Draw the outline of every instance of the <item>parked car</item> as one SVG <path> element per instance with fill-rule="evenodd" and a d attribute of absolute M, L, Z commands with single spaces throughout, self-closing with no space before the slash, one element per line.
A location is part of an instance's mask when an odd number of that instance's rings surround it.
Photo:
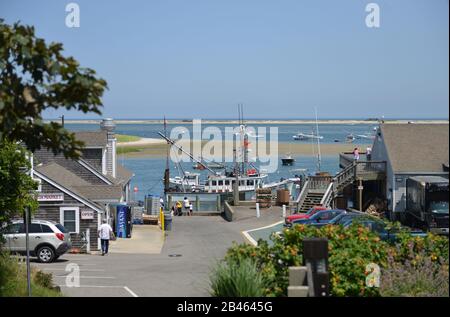
<path fill-rule="evenodd" d="M 366 216 L 364 213 L 360 212 L 345 212 L 338 215 L 334 218 L 329 221 L 330 222 L 325 222 L 311 223 L 311 225 L 318 227 L 322 227 L 326 225 L 343 225 L 350 221 L 354 218 Z"/>
<path fill-rule="evenodd" d="M 299 213 L 288 216 L 285 219 L 285 223 L 287 224 L 291 224 L 294 220 L 301 219 L 307 219 L 309 218 L 318 212 L 323 210 L 327 210 L 328 208 L 321 206 L 315 206 L 311 208 L 305 213 Z"/>
<path fill-rule="evenodd" d="M 32 220 L 29 226 L 29 244 L 30 256 L 37 257 L 40 262 L 47 263 L 52 262 L 65 253 L 71 248 L 71 242 L 69 232 L 60 224 L 52 221 L 40 220 Z M 26 255 L 26 240 L 25 227 L 22 219 L 18 221 L 14 221 L 1 230 L 5 241 L 4 247 L 12 253 L 17 253 L 22 255 Z"/>
<path fill-rule="evenodd" d="M 335 209 L 331 209 L 327 210 L 323 210 L 316 213 L 310 217 L 306 219 L 298 219 L 293 221 L 292 224 L 285 224 L 286 227 L 291 227 L 292 225 L 299 224 L 304 224 L 321 223 L 326 224 L 337 216 L 342 213 L 346 213 L 346 211 L 345 210 Z"/>
<path fill-rule="evenodd" d="M 361 224 L 363 226 L 367 228 L 378 235 L 382 241 L 395 242 L 397 239 L 398 229 L 394 228 L 389 228 L 386 223 L 376 218 L 368 216 L 364 216 L 362 217 L 355 217 L 346 222 L 343 226 L 348 227 L 355 223 Z M 420 230 L 412 229 L 407 228 L 411 236 L 415 236 L 424 237 L 428 234 Z"/>

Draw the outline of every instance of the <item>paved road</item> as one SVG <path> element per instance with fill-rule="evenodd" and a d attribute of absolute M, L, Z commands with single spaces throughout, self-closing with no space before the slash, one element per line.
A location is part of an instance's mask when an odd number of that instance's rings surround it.
<path fill-rule="evenodd" d="M 209 274 L 214 264 L 225 255 L 227 249 L 231 246 L 233 241 L 243 243 L 244 239 L 241 231 L 267 225 L 280 220 L 280 215 L 278 211 L 274 212 L 265 211 L 259 219 L 253 216 L 256 211 L 242 209 L 240 213 L 242 217 L 235 222 L 230 223 L 218 216 L 174 217 L 173 230 L 167 233 L 166 240 L 160 254 L 136 254 L 112 253 L 103 257 L 99 255 L 64 255 L 57 263 L 45 264 L 32 263 L 48 272 L 53 272 L 55 284 L 62 286 L 63 293 L 68 296 L 184 296 L 191 297 L 209 295 Z M 64 286 L 69 273 L 64 270 L 69 263 L 77 263 L 80 268 L 80 287 L 73 287 L 69 288 Z"/>

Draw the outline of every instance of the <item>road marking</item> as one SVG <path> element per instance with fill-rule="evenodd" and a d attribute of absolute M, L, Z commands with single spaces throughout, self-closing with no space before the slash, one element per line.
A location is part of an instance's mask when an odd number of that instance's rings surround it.
<path fill-rule="evenodd" d="M 138 295 L 132 291 L 126 286 L 111 286 L 93 285 L 74 286 L 60 285 L 58 285 L 58 287 L 71 288 L 111 288 L 123 289 L 127 291 L 130 295 L 134 297 L 138 297 Z"/>
<path fill-rule="evenodd" d="M 81 276 L 78 278 L 91 279 L 116 279 L 116 277 L 106 276 Z M 54 275 L 54 277 L 63 278 L 65 278 L 69 275 Z"/>
<path fill-rule="evenodd" d="M 266 229 L 276 226 L 284 222 L 285 221 L 280 221 L 273 224 L 266 226 L 254 229 L 243 231 L 242 232 L 243 236 L 252 244 L 255 246 L 257 246 L 257 241 L 251 237 L 249 233 L 255 231 Z"/>
<path fill-rule="evenodd" d="M 102 269 L 84 269 L 80 268 L 80 272 L 103 272 L 106 270 Z M 66 271 L 66 269 L 64 268 L 41 268 L 41 270 L 48 271 Z"/>
<path fill-rule="evenodd" d="M 138 297 L 139 296 L 132 291 L 126 286 L 124 286 L 124 289 L 128 292 L 134 297 Z"/>

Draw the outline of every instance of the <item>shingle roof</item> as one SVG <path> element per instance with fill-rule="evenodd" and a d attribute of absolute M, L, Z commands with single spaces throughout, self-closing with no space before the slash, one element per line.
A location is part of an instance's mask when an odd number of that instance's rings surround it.
<path fill-rule="evenodd" d="M 107 143 L 107 132 L 105 131 L 77 131 L 79 132 L 75 132 L 75 135 L 76 139 L 84 142 L 86 147 L 105 147 Z"/>
<path fill-rule="evenodd" d="M 75 174 L 55 162 L 50 163 L 42 166 L 35 167 L 37 171 L 57 183 L 76 194 L 93 201 L 104 200 L 120 200 L 122 196 L 122 190 L 121 185 L 92 185 Z"/>
<path fill-rule="evenodd" d="M 91 184 L 81 178 L 55 162 L 51 162 L 47 164 L 42 166 L 37 166 L 35 169 L 42 174 L 55 181 L 61 185 L 69 189 L 74 186 L 88 186 Z"/>
<path fill-rule="evenodd" d="M 122 196 L 122 187 L 119 185 L 92 185 L 88 186 L 75 186 L 76 190 L 86 197 L 95 201 L 104 200 L 120 200 Z"/>
<path fill-rule="evenodd" d="M 392 167 L 395 172 L 444 172 L 443 165 L 449 163 L 449 124 L 382 124 L 381 130 L 384 141 Z"/>
<path fill-rule="evenodd" d="M 116 176 L 115 181 L 116 183 L 125 184 L 133 177 L 133 172 L 129 170 L 122 165 L 121 164 L 117 164 L 116 167 Z"/>

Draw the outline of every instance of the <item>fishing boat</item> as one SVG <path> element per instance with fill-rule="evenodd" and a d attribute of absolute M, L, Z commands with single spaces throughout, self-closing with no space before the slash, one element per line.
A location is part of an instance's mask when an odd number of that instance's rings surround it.
<path fill-rule="evenodd" d="M 287 166 L 292 166 L 294 164 L 295 160 L 296 159 L 292 158 L 291 154 L 287 153 L 289 154 L 286 154 L 282 159 L 281 157 L 282 165 Z"/>
<path fill-rule="evenodd" d="M 199 169 L 203 169 L 210 173 L 202 181 L 200 173 L 193 173 L 185 172 L 179 162 L 177 168 L 180 174 L 178 177 L 170 177 L 168 168 L 166 166 L 166 171 L 164 176 L 165 192 L 188 192 L 211 193 L 220 193 L 233 192 L 237 183 L 238 192 L 245 192 L 254 191 L 259 188 L 262 188 L 268 175 L 259 171 L 253 164 L 249 162 L 248 155 L 250 142 L 248 137 L 258 137 L 252 135 L 248 130 L 242 118 L 241 110 L 240 108 L 239 129 L 238 135 L 240 139 L 240 148 L 235 150 L 236 155 L 232 171 L 227 171 L 226 165 L 216 162 L 207 162 L 202 158 L 198 159 L 191 153 L 186 151 L 167 136 L 167 130 L 163 133 L 157 132 L 170 146 L 170 150 L 175 149 L 184 153 L 194 161 L 193 167 Z M 213 169 L 224 169 L 220 172 Z"/>

